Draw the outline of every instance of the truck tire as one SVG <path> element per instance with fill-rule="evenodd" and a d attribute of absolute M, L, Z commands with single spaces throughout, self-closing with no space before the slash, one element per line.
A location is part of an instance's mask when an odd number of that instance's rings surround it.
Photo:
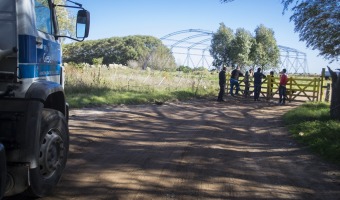
<path fill-rule="evenodd" d="M 7 172 L 6 165 L 6 161 L 5 148 L 0 142 L 0 198 L 1 200 L 5 192 L 6 184 Z"/>
<path fill-rule="evenodd" d="M 59 181 L 66 164 L 69 145 L 69 135 L 67 123 L 64 115 L 60 112 L 56 110 L 50 109 L 43 109 L 42 113 L 41 122 L 40 141 L 39 164 L 38 168 L 30 169 L 30 185 L 27 191 L 29 196 L 40 197 L 50 194 Z"/>

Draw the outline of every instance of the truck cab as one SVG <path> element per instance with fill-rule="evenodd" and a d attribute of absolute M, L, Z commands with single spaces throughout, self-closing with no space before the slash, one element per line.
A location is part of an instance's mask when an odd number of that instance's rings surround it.
<path fill-rule="evenodd" d="M 58 5 L 52 0 L 0 0 L 0 7 L 0 198 L 24 192 L 29 195 L 39 197 L 49 194 L 59 181 L 66 164 L 69 144 L 68 119 L 68 105 L 66 101 L 64 90 L 64 68 L 62 64 L 62 50 L 61 42 L 63 38 L 68 38 L 81 41 L 88 36 L 90 15 L 88 11 L 83 8 L 81 4 L 67 0 L 72 6 L 64 4 Z M 57 12 L 59 7 L 69 8 L 78 10 L 74 23 L 76 36 L 61 35 L 58 27 Z"/>

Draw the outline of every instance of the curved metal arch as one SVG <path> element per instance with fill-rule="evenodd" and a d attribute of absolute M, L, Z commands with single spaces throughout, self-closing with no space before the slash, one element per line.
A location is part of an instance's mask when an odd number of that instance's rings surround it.
<path fill-rule="evenodd" d="M 306 53 L 299 51 L 296 49 L 280 45 L 278 45 L 279 50 L 285 52 L 293 52 L 299 54 L 306 55 Z"/>
<path fill-rule="evenodd" d="M 197 35 L 193 35 L 182 39 L 171 45 L 171 49 L 177 46 L 177 45 L 187 41 L 191 39 L 200 37 L 207 36 L 206 34 L 195 34 Z"/>
<path fill-rule="evenodd" d="M 194 48 L 194 47 L 202 44 L 208 41 L 211 41 L 211 38 L 206 38 L 206 39 L 199 41 L 195 43 L 188 47 L 188 49 L 190 49 Z M 207 48 L 203 49 L 204 50 Z"/>
<path fill-rule="evenodd" d="M 164 36 L 159 39 L 162 40 L 163 40 L 175 35 L 179 35 L 180 34 L 193 32 L 207 34 L 207 35 L 211 35 L 214 33 L 211 31 L 199 29 L 186 29 L 188 30 L 183 30 L 171 33 Z"/>
<path fill-rule="evenodd" d="M 183 49 L 187 49 L 187 60 L 191 59 L 190 55 L 199 56 L 199 54 L 190 52 L 192 50 L 199 50 L 202 52 L 201 56 L 202 56 L 201 60 L 205 59 L 206 56 L 211 56 L 204 53 L 209 50 L 210 46 L 208 43 L 205 47 L 200 48 L 196 46 L 202 45 L 206 42 L 212 39 L 214 32 L 206 30 L 200 29 L 188 29 L 174 32 L 166 35 L 160 38 L 160 40 L 165 41 L 170 41 L 174 43 L 167 45 L 170 48 L 172 53 L 174 54 L 177 53 L 172 51 L 174 48 Z M 280 66 L 281 69 L 285 68 L 289 71 L 295 73 L 302 69 L 304 73 L 308 73 L 308 67 L 307 62 L 306 53 L 299 51 L 296 49 L 280 45 L 278 45 L 280 52 L 280 59 L 281 57 Z M 184 38 L 176 39 L 171 39 L 170 37 L 179 35 L 188 33 L 198 33 Z M 210 37 L 196 42 L 189 40 L 196 38 L 203 37 L 206 36 Z M 185 54 L 181 52 L 176 54 Z"/>

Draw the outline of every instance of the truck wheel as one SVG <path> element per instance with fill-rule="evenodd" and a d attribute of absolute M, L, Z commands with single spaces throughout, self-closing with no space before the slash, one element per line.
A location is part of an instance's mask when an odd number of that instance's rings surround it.
<path fill-rule="evenodd" d="M 5 148 L 0 142 L 0 199 L 2 199 L 5 192 L 6 186 L 7 171 L 6 166 L 7 163 L 6 162 Z"/>
<path fill-rule="evenodd" d="M 69 136 L 67 123 L 64 115 L 60 112 L 56 110 L 50 109 L 45 109 L 42 111 L 41 122 L 40 143 L 39 162 L 38 168 L 30 169 L 30 186 L 27 193 L 31 196 L 40 197 L 45 196 L 50 193 L 60 180 L 61 176 L 66 164 L 69 145 Z"/>

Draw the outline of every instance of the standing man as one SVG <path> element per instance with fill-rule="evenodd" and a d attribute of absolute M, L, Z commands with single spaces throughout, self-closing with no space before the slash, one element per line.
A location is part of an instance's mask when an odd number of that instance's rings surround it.
<path fill-rule="evenodd" d="M 232 71 L 230 81 L 230 92 L 231 96 L 234 96 L 233 91 L 234 85 L 236 88 L 235 94 L 238 95 L 239 89 L 240 89 L 238 80 L 240 76 L 243 76 L 243 74 L 240 70 L 240 68 L 238 65 L 237 68 Z"/>
<path fill-rule="evenodd" d="M 279 94 L 279 104 L 283 105 L 285 104 L 286 96 L 286 85 L 288 81 L 288 75 L 286 73 L 286 69 L 283 69 L 282 72 L 279 73 L 281 74 L 280 77 Z"/>
<path fill-rule="evenodd" d="M 259 68 L 258 67 L 257 72 L 254 73 L 254 101 L 259 101 L 260 91 L 261 93 L 262 78 L 266 78 L 266 76 L 260 71 L 263 69 Z"/>
<path fill-rule="evenodd" d="M 221 102 L 225 100 L 223 98 L 225 93 L 226 79 L 226 67 L 223 67 L 221 71 L 219 73 L 219 82 L 220 90 L 219 92 L 217 101 Z"/>

